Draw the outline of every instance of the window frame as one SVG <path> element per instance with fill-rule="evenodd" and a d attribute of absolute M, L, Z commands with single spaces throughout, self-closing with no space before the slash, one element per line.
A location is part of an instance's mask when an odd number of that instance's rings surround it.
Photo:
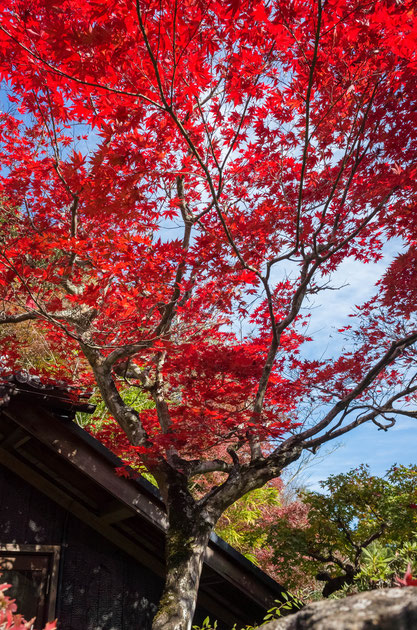
<path fill-rule="evenodd" d="M 61 546 L 57 545 L 29 544 L 21 544 L 13 543 L 11 544 L 0 544 L 0 557 L 7 557 L 7 553 L 13 556 L 23 555 L 44 556 L 49 556 L 49 566 L 45 596 L 46 600 L 45 607 L 48 622 L 55 620 L 58 585 L 59 565 L 61 550 Z M 17 605 L 20 603 L 17 600 Z"/>

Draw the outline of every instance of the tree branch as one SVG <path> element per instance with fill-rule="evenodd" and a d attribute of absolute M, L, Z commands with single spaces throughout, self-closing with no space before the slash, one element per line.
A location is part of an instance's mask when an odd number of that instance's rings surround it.
<path fill-rule="evenodd" d="M 164 111 L 164 107 L 152 99 L 138 92 L 132 92 L 107 86 L 96 82 L 91 82 L 80 79 L 61 70 L 44 59 L 38 54 L 32 51 L 20 42 L 17 38 L 7 31 L 4 27 L 0 25 L 0 30 L 2 31 L 21 48 L 34 58 L 50 69 L 50 70 L 59 75 L 74 82 L 79 84 L 104 90 L 116 94 L 134 97 L 141 99 L 153 105 L 160 110 Z"/>
<path fill-rule="evenodd" d="M 315 439 L 310 439 L 328 427 L 337 416 L 348 407 L 350 403 L 361 395 L 375 380 L 382 371 L 391 363 L 408 347 L 414 345 L 417 341 L 417 332 L 412 334 L 393 343 L 381 358 L 366 374 L 358 384 L 341 400 L 337 402 L 321 421 L 314 426 L 300 433 L 289 438 L 283 442 L 281 446 L 286 446 L 296 443 L 302 443 L 304 448 L 316 448 L 322 444 L 351 430 L 355 427 L 368 421 L 375 417 L 381 413 L 381 409 L 376 410 L 365 416 L 336 431 L 331 430 L 325 434 Z M 395 400 L 414 392 L 416 388 L 407 388 L 400 394 L 395 394 Z"/>

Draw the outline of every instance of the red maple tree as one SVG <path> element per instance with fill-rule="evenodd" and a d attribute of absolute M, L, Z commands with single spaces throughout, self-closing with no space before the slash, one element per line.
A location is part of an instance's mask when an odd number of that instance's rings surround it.
<path fill-rule="evenodd" d="M 413 348 L 417 340 L 415 264 L 417 235 L 416 10 L 413 0 L 290 0 L 284 3 L 264 0 L 157 0 L 9 0 L 0 3 L 0 65 L 4 91 L 0 126 L 2 165 L 0 174 L 1 240 L 2 360 L 10 372 L 20 368 L 20 354 L 11 325 L 31 321 L 63 359 L 54 367 L 37 366 L 41 376 L 89 386 L 93 380 L 131 447 L 156 478 L 168 512 L 167 580 L 153 629 L 189 630 L 204 552 L 210 533 L 222 512 L 239 497 L 275 477 L 307 449 L 312 450 L 368 421 L 386 429 L 394 414 L 416 415 L 411 401 L 416 390 Z M 327 288 L 333 274 L 348 256 L 364 264 L 380 260 L 382 244 L 390 239 L 398 254 L 377 287 L 375 297 L 355 312 L 350 327 L 339 333 L 352 335 L 349 350 L 328 361 L 314 343 L 309 355 L 299 353 L 308 340 L 306 306 L 315 294 Z M 155 407 L 139 414 L 124 399 L 119 385 L 125 382 L 149 394 Z M 190 492 L 191 479 L 214 472 L 223 472 L 223 480 L 201 497 Z"/>

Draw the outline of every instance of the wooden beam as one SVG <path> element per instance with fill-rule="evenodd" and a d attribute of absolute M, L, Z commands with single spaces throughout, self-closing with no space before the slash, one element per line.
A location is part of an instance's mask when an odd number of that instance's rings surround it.
<path fill-rule="evenodd" d="M 14 399 L 4 412 L 14 421 L 42 443 L 50 448 L 107 491 L 125 508 L 139 515 L 151 524 L 163 534 L 167 528 L 167 518 L 157 499 L 147 494 L 135 481 L 117 476 L 114 471 L 114 465 L 67 426 L 65 422 L 58 420 L 46 410 L 29 408 L 21 401 Z M 270 608 L 276 598 L 279 598 L 279 589 L 270 588 L 230 555 L 220 549 L 212 540 L 207 550 L 205 561 L 210 568 L 241 592 L 245 592 L 255 603 L 266 609 Z M 109 515 L 109 524 L 98 517 L 96 521 L 109 528 L 111 523 L 119 523 L 119 515 L 115 513 L 115 520 Z"/>
<path fill-rule="evenodd" d="M 136 514 L 134 510 L 123 505 L 117 501 L 111 501 L 100 510 L 99 516 L 103 522 L 110 524 L 118 522 L 130 518 Z"/>
<path fill-rule="evenodd" d="M 14 431 L 5 437 L 1 442 L 1 446 L 4 448 L 11 448 L 16 449 L 18 448 L 31 439 L 31 436 L 26 433 L 22 428 L 16 427 Z"/>
<path fill-rule="evenodd" d="M 167 525 L 166 513 L 157 505 L 155 500 L 146 496 L 144 491 L 132 480 L 118 477 L 115 473 L 114 466 L 87 443 L 77 438 L 71 430 L 61 421 L 50 415 L 47 411 L 34 409 L 28 410 L 27 406 L 16 400 L 4 411 L 10 418 L 42 443 L 50 447 L 61 456 L 75 466 L 96 483 L 111 493 L 122 503 L 145 518 L 161 531 L 166 531 Z"/>
<path fill-rule="evenodd" d="M 213 547 L 210 540 L 206 553 L 204 562 L 209 567 L 222 576 L 228 582 L 234 586 L 239 590 L 244 592 L 254 601 L 260 606 L 265 609 L 269 609 L 274 603 L 275 599 L 278 598 L 278 593 L 274 594 L 260 581 L 249 571 L 245 571 L 244 567 L 236 565 L 230 557 Z"/>
<path fill-rule="evenodd" d="M 40 491 L 44 493 L 63 508 L 84 522 L 142 564 L 154 571 L 159 576 L 164 577 L 165 571 L 164 564 L 155 555 L 150 553 L 136 545 L 134 543 L 79 503 L 65 492 L 58 488 L 35 470 L 7 451 L 0 447 L 0 459 L 3 464 L 13 472 Z"/>
<path fill-rule="evenodd" d="M 0 447 L 0 462 L 21 478 L 54 501 L 64 509 L 71 513 L 143 565 L 154 572 L 163 580 L 165 576 L 165 566 L 157 557 L 138 546 L 113 528 L 101 518 L 93 514 L 70 496 L 58 488 L 32 468 L 4 449 Z M 198 603 L 211 611 L 214 617 L 222 618 L 226 623 L 233 624 L 236 620 L 236 614 L 231 610 L 230 601 L 228 607 L 220 604 L 217 597 L 205 592 L 204 585 L 198 596 Z"/>

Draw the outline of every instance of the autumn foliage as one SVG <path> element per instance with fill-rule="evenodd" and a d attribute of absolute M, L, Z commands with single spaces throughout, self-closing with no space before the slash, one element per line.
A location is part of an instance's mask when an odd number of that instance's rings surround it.
<path fill-rule="evenodd" d="M 4 593 L 12 585 L 4 583 L 0 585 L 0 630 L 29 630 L 33 627 L 34 619 L 26 621 L 21 614 L 17 613 L 17 606 L 14 599 L 12 599 Z M 56 621 L 52 622 L 48 622 L 43 630 L 56 630 Z"/>
<path fill-rule="evenodd" d="M 199 503 L 186 499 L 211 525 L 236 498 L 271 479 L 302 454 L 369 421 L 387 429 L 398 415 L 414 415 L 417 284 L 413 281 L 417 236 L 417 143 L 415 101 L 417 70 L 416 8 L 414 1 L 294 0 L 285 3 L 260 0 L 207 1 L 123 0 L 11 0 L 0 2 L 0 68 L 3 90 L 0 129 L 1 276 L 2 362 L 7 373 L 24 367 L 24 341 L 15 328 L 26 322 L 36 325 L 52 359 L 29 366 L 45 380 L 58 380 L 85 388 L 96 386 L 132 452 L 154 473 L 168 506 L 178 483 L 189 490 L 194 475 L 223 472 L 224 485 Z M 352 305 L 350 326 L 334 321 L 340 340 L 327 358 L 308 327 L 309 308 L 323 291 L 339 286 L 333 276 L 347 259 L 361 265 L 382 261 L 382 246 L 387 243 L 391 258 L 366 305 Z M 145 393 L 154 404 L 139 412 L 122 398 L 126 385 Z"/>
<path fill-rule="evenodd" d="M 373 345 L 381 350 L 391 342 L 380 323 L 380 309 L 387 311 L 386 320 L 414 310 L 415 290 L 411 277 L 416 228 L 412 202 L 415 186 L 414 52 L 416 41 L 412 4 L 386 2 L 361 6 L 352 2 L 331 2 L 318 10 L 314 3 L 301 2 L 273 8 L 260 2 L 235 3 L 227 13 L 203 2 L 189 2 L 176 9 L 149 2 L 138 11 L 129 3 L 31 2 L 30 8 L 17 3 L 4 5 L 0 42 L 4 84 L 10 105 L 2 114 L 2 142 L 3 300 L 9 312 L 39 316 L 50 345 L 72 358 L 82 333 L 75 312 L 89 319 L 91 344 L 114 364 L 129 357 L 151 380 L 162 370 L 166 397 L 170 400 L 170 434 L 162 430 L 155 409 L 141 415 L 153 451 L 162 452 L 171 443 L 187 457 L 226 438 L 245 439 L 246 432 L 278 438 L 294 424 L 288 416 L 312 389 L 327 381 L 342 396 L 366 373 L 374 359 Z M 364 262 L 380 259 L 382 241 L 394 234 L 401 235 L 411 248 L 397 259 L 381 284 L 379 301 L 364 308 L 366 340 L 357 351 L 331 364 L 301 361 L 296 353 L 306 338 L 303 318 L 294 300 L 301 289 L 300 277 L 271 273 L 279 263 L 292 261 L 309 283 L 302 293 L 311 294 L 320 289 L 320 279 L 335 269 L 347 254 Z M 271 321 L 279 331 L 279 344 L 261 409 L 252 409 L 271 339 Z M 12 337 L 4 341 L 9 369 L 17 370 L 20 356 Z M 59 365 L 59 377 L 74 380 L 74 358 Z M 91 371 L 81 364 L 76 376 L 83 385 L 91 382 Z M 247 319 L 243 337 L 236 335 L 232 321 Z M 392 337 L 403 331 L 398 321 L 393 323 Z M 164 354 L 163 369 L 155 363 Z"/>
<path fill-rule="evenodd" d="M 407 569 L 402 579 L 398 578 L 397 577 L 397 582 L 399 586 L 403 587 L 412 586 L 417 586 L 417 579 L 412 577 L 411 569 L 411 565 L 408 565 Z"/>

